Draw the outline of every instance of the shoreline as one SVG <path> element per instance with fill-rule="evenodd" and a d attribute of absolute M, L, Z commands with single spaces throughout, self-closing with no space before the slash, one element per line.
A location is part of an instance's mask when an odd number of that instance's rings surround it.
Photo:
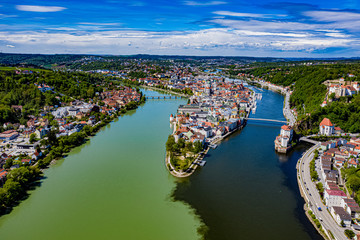
<path fill-rule="evenodd" d="M 192 175 L 205 157 L 208 152 L 210 149 L 209 145 L 218 143 L 235 132 L 239 130 L 241 130 L 245 127 L 247 123 L 247 119 L 249 116 L 251 111 L 253 101 L 252 103 L 251 101 L 249 112 L 246 113 L 246 117 L 241 120 L 244 122 L 231 131 L 227 133 L 222 136 L 214 138 L 203 151 L 197 154 L 195 159 L 190 165 L 184 172 L 177 172 L 173 166 L 172 167 L 168 151 L 166 151 L 165 162 L 165 166 L 172 176 L 180 178 L 188 177 Z M 251 94 L 254 98 L 255 105 L 256 107 L 256 94 L 254 90 L 248 89 L 253 93 Z M 153 88 L 147 87 L 154 90 L 156 90 Z"/>
<path fill-rule="evenodd" d="M 192 169 L 191 172 L 183 172 L 185 173 L 177 172 L 175 169 L 171 164 L 170 160 L 169 153 L 170 152 L 166 151 L 165 162 L 165 166 L 171 175 L 178 178 L 183 178 L 191 176 L 195 171 L 199 165 L 199 163 L 203 160 L 210 149 L 209 145 L 208 147 L 198 154 L 196 158 L 189 167 L 188 169 Z M 241 125 L 235 129 L 220 137 L 212 142 L 210 143 L 212 144 L 216 144 L 220 142 L 234 133 L 238 131 L 241 131 L 246 125 L 246 121 L 245 123 Z M 195 165 L 194 166 L 194 167 L 191 166 Z"/>
<path fill-rule="evenodd" d="M 162 91 L 166 93 L 171 94 L 177 95 L 185 98 L 189 98 L 187 97 L 191 96 L 183 93 L 176 92 L 168 89 L 164 89 L 150 86 L 144 85 L 140 85 L 138 86 L 143 88 L 152 90 L 161 92 Z"/>
<path fill-rule="evenodd" d="M 112 123 L 116 119 L 122 116 L 128 112 L 128 111 L 135 110 L 142 104 L 146 103 L 146 101 L 141 101 L 137 102 L 135 108 L 127 110 L 123 113 L 119 110 L 117 113 L 110 116 L 109 119 L 105 119 L 99 122 L 92 126 L 94 130 L 90 135 L 86 135 L 80 144 L 69 147 L 68 150 L 61 153 L 61 156 L 56 156 L 52 157 L 50 152 L 45 155 L 41 158 L 37 160 L 35 164 L 29 167 L 34 167 L 38 169 L 41 173 L 41 175 L 32 181 L 25 185 L 23 190 L 25 193 L 17 198 L 7 206 L 0 210 L 0 217 L 7 214 L 11 213 L 13 209 L 19 205 L 22 202 L 27 199 L 30 195 L 28 192 L 32 186 L 43 179 L 42 173 L 44 175 L 45 170 L 57 164 L 58 160 L 65 159 L 68 154 L 72 152 L 76 148 L 82 146 L 99 132 L 105 127 Z M 79 133 L 84 132 L 81 130 Z M 65 136 L 68 137 L 70 136 Z"/>

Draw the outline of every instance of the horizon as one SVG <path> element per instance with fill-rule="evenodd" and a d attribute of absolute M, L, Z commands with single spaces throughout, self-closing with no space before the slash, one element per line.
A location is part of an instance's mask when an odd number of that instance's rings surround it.
<path fill-rule="evenodd" d="M 0 52 L 0 56 L 1 54 L 16 55 L 40 55 L 44 56 L 65 55 L 73 55 L 88 56 L 111 57 L 125 57 L 123 58 L 131 57 L 144 56 L 167 57 L 184 57 L 207 58 L 246 58 L 265 59 L 267 58 L 270 59 L 288 60 L 292 61 L 289 59 L 302 59 L 311 61 L 312 60 L 359 60 L 360 56 L 352 57 L 265 57 L 261 56 L 257 57 L 253 56 L 237 56 L 233 55 L 233 56 L 210 55 L 203 56 L 199 55 L 179 55 L 181 54 L 174 55 L 170 55 L 162 54 L 164 55 L 154 54 L 141 54 L 143 53 L 135 54 L 128 54 L 124 55 L 118 54 L 89 54 L 83 53 L 79 54 L 75 53 L 48 53 L 50 54 L 44 53 L 22 53 L 4 52 Z"/>
<path fill-rule="evenodd" d="M 116 56 L 139 55 L 198 56 L 281 58 L 356 58 L 360 56 L 360 3 L 355 0 L 347 0 L 340 3 L 334 0 L 313 2 L 309 0 L 292 0 L 287 2 L 268 0 L 260 0 L 255 3 L 247 3 L 243 0 L 205 1 L 185 1 L 181 0 L 170 2 L 162 0 L 133 1 L 113 0 L 91 1 L 78 0 L 69 2 L 55 1 L 45 5 L 40 0 L 26 0 L 17 5 L 9 0 L 4 0 L 0 5 L 0 17 L 2 21 L 0 33 L 0 52 L 5 53 L 28 54 L 65 54 L 88 55 L 112 55 Z"/>

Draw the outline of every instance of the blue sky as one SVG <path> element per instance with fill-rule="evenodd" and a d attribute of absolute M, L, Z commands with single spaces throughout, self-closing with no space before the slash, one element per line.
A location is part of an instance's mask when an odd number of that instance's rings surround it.
<path fill-rule="evenodd" d="M 196 55 L 284 57 L 360 57 L 360 0 L 303 0 L 281 1 L 259 0 L 255 1 L 231 0 L 145 0 L 128 1 L 122 0 L 72 0 L 44 1 L 24 0 L 20 2 L 9 0 L 1 0 L 0 5 L 0 51 L 16 53 L 41 53 L 114 54 L 118 55 L 139 54 Z"/>

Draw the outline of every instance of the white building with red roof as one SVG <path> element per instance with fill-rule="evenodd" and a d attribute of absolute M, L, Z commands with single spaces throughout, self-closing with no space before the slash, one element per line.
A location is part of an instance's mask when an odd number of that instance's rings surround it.
<path fill-rule="evenodd" d="M 327 207 L 337 206 L 341 206 L 343 197 L 344 198 L 347 198 L 346 194 L 343 191 L 339 190 L 330 190 L 326 189 L 324 193 L 324 199 Z"/>
<path fill-rule="evenodd" d="M 329 136 L 333 134 L 334 134 L 334 126 L 331 122 L 330 119 L 326 118 L 324 118 L 321 122 L 319 127 L 320 129 L 320 134 L 323 135 Z"/>
<path fill-rule="evenodd" d="M 290 143 L 292 139 L 293 134 L 293 130 L 291 126 L 287 125 L 283 125 L 281 128 L 281 131 L 279 136 L 277 136 L 274 142 L 275 144 L 275 150 L 279 152 L 286 153 L 291 147 Z"/>

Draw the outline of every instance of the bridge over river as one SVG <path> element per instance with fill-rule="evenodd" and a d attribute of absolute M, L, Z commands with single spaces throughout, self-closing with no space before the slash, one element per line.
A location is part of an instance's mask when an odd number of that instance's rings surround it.
<path fill-rule="evenodd" d="M 180 99 L 184 97 L 180 96 L 176 96 L 166 95 L 164 96 L 145 96 L 146 99 Z"/>
<path fill-rule="evenodd" d="M 287 121 L 272 119 L 256 118 L 246 118 L 246 120 L 251 120 L 262 121 L 269 122 L 282 123 L 287 124 Z"/>

